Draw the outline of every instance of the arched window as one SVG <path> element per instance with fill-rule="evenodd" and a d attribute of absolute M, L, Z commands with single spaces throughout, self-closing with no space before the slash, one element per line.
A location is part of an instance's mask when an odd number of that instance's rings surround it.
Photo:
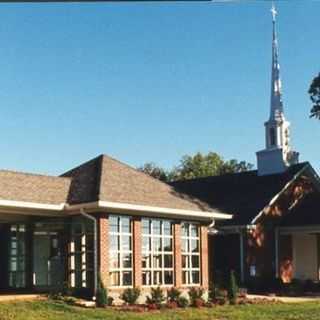
<path fill-rule="evenodd" d="M 275 146 L 276 144 L 276 139 L 275 128 L 270 128 L 270 144 L 271 146 Z"/>

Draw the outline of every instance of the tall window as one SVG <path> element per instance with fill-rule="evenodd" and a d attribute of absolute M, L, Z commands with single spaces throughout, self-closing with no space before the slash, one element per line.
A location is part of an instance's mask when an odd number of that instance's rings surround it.
<path fill-rule="evenodd" d="M 71 234 L 71 238 L 69 254 L 69 265 L 70 281 L 71 287 L 80 288 L 87 288 L 93 285 L 93 262 L 94 261 L 93 254 L 94 245 L 93 244 L 93 225 L 91 221 L 87 222 L 88 221 L 84 222 L 83 219 L 75 219 L 72 223 Z"/>
<path fill-rule="evenodd" d="M 110 242 L 109 251 L 109 266 L 110 274 L 111 286 L 131 286 L 132 284 L 132 221 L 130 217 L 122 216 L 109 216 L 109 244 Z"/>
<path fill-rule="evenodd" d="M 172 222 L 167 220 L 142 219 L 142 281 L 143 285 L 173 285 L 173 245 Z"/>
<path fill-rule="evenodd" d="M 22 288 L 26 286 L 26 247 L 25 249 L 26 243 L 26 226 L 23 224 L 17 224 L 15 225 L 11 225 L 10 230 L 9 255 L 9 286 L 13 288 Z"/>
<path fill-rule="evenodd" d="M 277 145 L 276 144 L 276 135 L 275 128 L 270 128 L 270 142 L 271 146 Z"/>
<path fill-rule="evenodd" d="M 182 282 L 187 285 L 200 284 L 200 247 L 199 230 L 199 226 L 195 224 L 189 223 L 183 223 L 182 226 L 182 237 L 181 235 L 182 241 Z"/>

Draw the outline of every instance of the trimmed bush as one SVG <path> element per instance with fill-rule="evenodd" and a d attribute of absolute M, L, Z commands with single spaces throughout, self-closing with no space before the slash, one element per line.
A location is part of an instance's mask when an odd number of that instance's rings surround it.
<path fill-rule="evenodd" d="M 159 308 L 161 304 L 165 301 L 165 297 L 162 290 L 159 285 L 157 288 L 151 288 L 151 296 L 147 296 L 147 301 L 146 301 L 148 305 L 156 304 Z"/>
<path fill-rule="evenodd" d="M 107 291 L 102 282 L 100 277 L 99 276 L 98 282 L 98 286 L 96 296 L 96 303 L 97 307 L 106 307 L 108 304 L 108 296 Z"/>
<path fill-rule="evenodd" d="M 201 288 L 192 287 L 189 291 L 188 293 L 190 298 L 190 302 L 191 306 L 196 306 L 196 300 L 201 299 L 204 303 L 204 301 L 202 297 L 204 293 L 204 290 Z"/>
<path fill-rule="evenodd" d="M 121 296 L 121 299 L 125 301 L 127 304 L 131 305 L 135 304 L 139 297 L 141 292 L 139 288 L 128 288 L 126 289 L 125 289 Z"/>
<path fill-rule="evenodd" d="M 181 308 L 187 308 L 189 304 L 189 302 L 187 298 L 183 296 L 180 296 L 178 299 L 178 306 Z"/>
<path fill-rule="evenodd" d="M 178 302 L 178 300 L 181 295 L 181 291 L 178 289 L 173 287 L 172 289 L 171 287 L 171 289 L 167 291 L 167 300 L 170 302 Z"/>
<path fill-rule="evenodd" d="M 232 272 L 231 270 L 230 275 L 228 290 L 228 297 L 230 304 L 236 304 L 238 295 L 238 288 L 236 278 L 233 270 Z"/>

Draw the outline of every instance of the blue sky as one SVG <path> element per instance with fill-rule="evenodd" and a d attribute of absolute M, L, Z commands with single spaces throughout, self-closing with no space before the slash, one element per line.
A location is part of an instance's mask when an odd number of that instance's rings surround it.
<path fill-rule="evenodd" d="M 255 152 L 264 147 L 264 121 L 268 119 L 269 107 L 271 48 L 271 25 L 270 2 L 258 0 L 254 2 L 215 4 L 211 3 L 123 4 L 0 4 L 0 95 L 1 113 L 0 168 L 51 174 L 58 174 L 101 153 L 107 153 L 135 167 L 150 160 L 168 168 L 176 164 L 183 155 L 198 152 L 216 151 L 228 159 L 235 158 L 256 163 Z M 280 58 L 286 116 L 292 125 L 292 142 L 301 155 L 301 160 L 307 160 L 320 170 L 319 142 L 320 138 L 320 122 L 307 118 L 310 106 L 307 90 L 311 80 L 320 70 L 320 43 L 316 34 L 320 9 L 320 1 L 278 1 L 278 26 L 280 45 Z"/>

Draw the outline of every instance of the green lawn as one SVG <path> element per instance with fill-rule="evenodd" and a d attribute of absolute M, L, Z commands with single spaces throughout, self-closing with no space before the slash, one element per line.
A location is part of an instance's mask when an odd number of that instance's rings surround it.
<path fill-rule="evenodd" d="M 211 308 L 196 309 L 190 308 L 183 310 L 179 309 L 175 310 L 170 310 L 148 313 L 137 313 L 106 309 L 107 310 L 97 309 L 86 309 L 70 306 L 63 303 L 44 301 L 36 301 L 32 302 L 0 303 L 0 320 L 86 320 L 96 319 L 117 320 L 165 320 L 169 319 L 182 320 L 199 320 L 206 319 L 229 320 L 292 320 L 316 320 L 320 319 L 320 303 L 280 304 L 258 305 L 222 306 Z"/>

